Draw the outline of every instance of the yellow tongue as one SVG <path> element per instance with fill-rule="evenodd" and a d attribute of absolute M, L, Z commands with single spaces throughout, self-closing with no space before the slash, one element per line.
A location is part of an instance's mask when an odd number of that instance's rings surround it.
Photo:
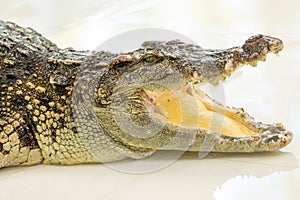
<path fill-rule="evenodd" d="M 208 109 L 202 101 L 197 98 L 193 95 L 187 93 L 185 88 L 181 88 L 180 90 L 172 91 L 167 91 L 156 93 L 154 98 L 155 102 L 156 109 L 161 110 L 160 113 L 164 113 L 167 121 L 176 124 L 184 126 L 207 129 L 216 132 L 226 135 L 231 136 L 242 136 L 251 135 L 256 134 L 248 128 L 243 124 L 239 122 L 242 119 L 236 120 L 232 118 L 233 114 L 230 112 L 230 117 L 226 116 L 224 110 L 223 114 L 218 112 L 214 112 Z M 155 93 L 151 93 L 152 96 Z"/>

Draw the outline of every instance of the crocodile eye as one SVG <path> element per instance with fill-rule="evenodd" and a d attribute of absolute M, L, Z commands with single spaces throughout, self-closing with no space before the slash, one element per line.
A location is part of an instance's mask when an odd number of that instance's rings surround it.
<path fill-rule="evenodd" d="M 154 56 L 149 56 L 145 58 L 146 63 L 147 62 L 150 63 L 156 60 L 156 57 Z"/>

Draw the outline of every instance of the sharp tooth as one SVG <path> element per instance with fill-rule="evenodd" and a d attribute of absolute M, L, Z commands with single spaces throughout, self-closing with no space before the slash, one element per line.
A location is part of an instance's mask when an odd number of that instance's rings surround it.
<path fill-rule="evenodd" d="M 279 57 L 279 53 L 277 52 L 274 54 L 278 57 Z"/>

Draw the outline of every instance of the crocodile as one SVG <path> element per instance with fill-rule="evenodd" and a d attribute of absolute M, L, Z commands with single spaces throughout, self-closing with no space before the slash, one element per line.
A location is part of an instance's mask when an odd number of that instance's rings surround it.
<path fill-rule="evenodd" d="M 265 61 L 268 53 L 277 53 L 283 49 L 283 43 L 280 39 L 260 34 L 248 38 L 243 45 L 226 49 L 204 49 L 197 45 L 185 43 L 179 40 L 161 41 L 146 41 L 138 49 L 124 53 L 113 53 L 105 51 L 78 51 L 71 48 L 60 48 L 31 28 L 25 28 L 10 22 L 0 21 L 0 168 L 12 166 L 33 165 L 42 163 L 71 165 L 72 164 L 112 162 L 127 158 L 140 159 L 147 157 L 160 150 L 169 150 L 203 152 L 235 152 L 246 153 L 278 150 L 289 144 L 293 137 L 293 133 L 289 131 L 280 123 L 269 124 L 258 122 L 241 108 L 224 106 L 201 90 L 199 85 L 206 83 L 216 85 L 223 81 L 235 71 L 245 65 L 256 66 L 259 61 Z"/>

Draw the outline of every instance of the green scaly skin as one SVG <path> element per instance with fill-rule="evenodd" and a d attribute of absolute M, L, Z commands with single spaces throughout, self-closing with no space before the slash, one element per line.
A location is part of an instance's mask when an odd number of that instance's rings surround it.
<path fill-rule="evenodd" d="M 162 91 L 168 89 L 174 90 L 182 86 L 189 85 L 192 89 L 194 84 L 207 82 L 215 84 L 224 79 L 243 65 L 249 64 L 255 66 L 257 62 L 265 59 L 268 53 L 276 53 L 282 50 L 283 44 L 281 40 L 269 36 L 257 35 L 250 38 L 242 46 L 223 50 L 207 50 L 195 45 L 187 44 L 177 40 L 167 42 L 151 41 L 146 42 L 138 49 L 132 52 L 117 54 L 106 52 L 76 51 L 70 48 L 61 49 L 30 28 L 23 28 L 13 23 L 0 21 L 0 168 L 9 166 L 30 165 L 42 163 L 55 164 L 73 164 L 107 162 L 130 158 L 139 159 L 149 156 L 157 150 L 207 151 L 218 152 L 248 152 L 271 151 L 277 150 L 287 145 L 292 139 L 292 133 L 288 131 L 279 123 L 273 125 L 256 122 L 242 109 L 228 108 L 235 116 L 238 123 L 246 125 L 258 134 L 250 136 L 232 137 L 209 131 L 203 128 L 195 128 L 178 125 L 168 122 L 164 123 L 163 116 L 155 112 L 151 113 L 145 106 L 149 99 L 146 91 Z M 222 112 L 222 105 L 216 102 L 217 107 L 212 108 L 214 112 Z M 210 98 L 197 89 L 198 98 Z M 210 147 L 203 145 L 205 141 L 210 141 Z"/>

